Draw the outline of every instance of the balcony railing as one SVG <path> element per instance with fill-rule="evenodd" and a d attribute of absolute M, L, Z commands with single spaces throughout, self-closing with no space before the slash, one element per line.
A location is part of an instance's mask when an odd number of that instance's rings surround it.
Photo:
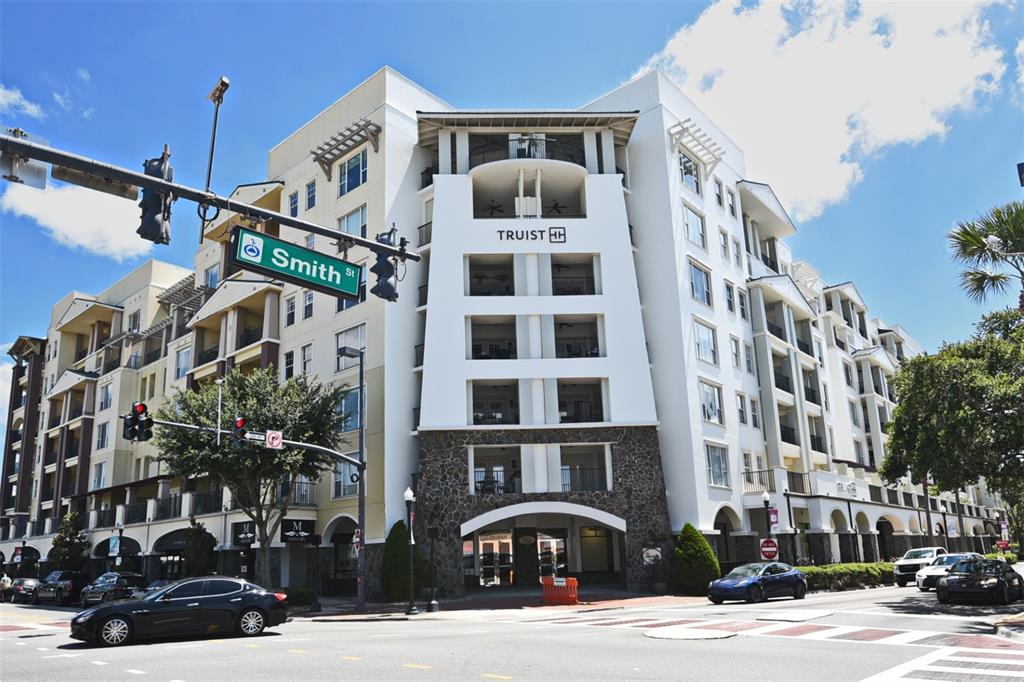
<path fill-rule="evenodd" d="M 28 525 L 28 535 L 31 537 L 44 535 L 45 531 L 45 519 L 36 520 L 30 521 Z"/>
<path fill-rule="evenodd" d="M 774 473 L 770 468 L 763 470 L 751 470 L 742 472 L 743 490 L 744 494 L 766 492 L 775 492 L 775 484 Z"/>
<path fill-rule="evenodd" d="M 412 409 L 413 417 L 413 430 L 418 430 L 419 425 L 420 421 L 420 408 L 417 407 Z"/>
<path fill-rule="evenodd" d="M 144 356 L 143 364 L 146 365 L 153 363 L 160 359 L 161 355 L 161 348 L 157 348 L 147 352 Z"/>
<path fill-rule="evenodd" d="M 423 306 L 427 305 L 428 293 L 428 285 L 423 285 L 418 288 L 418 306 Z"/>
<path fill-rule="evenodd" d="M 598 341 L 596 337 L 555 337 L 555 352 L 556 358 L 569 358 L 600 357 Z"/>
<path fill-rule="evenodd" d="M 767 329 L 771 334 L 784 341 L 786 340 L 785 332 L 784 332 L 783 328 L 771 322 L 766 320 L 766 325 Z"/>
<path fill-rule="evenodd" d="M 827 453 L 826 446 L 824 440 L 821 436 L 814 434 L 810 434 L 810 442 L 812 450 L 823 453 Z"/>
<path fill-rule="evenodd" d="M 433 176 L 439 172 L 439 165 L 435 165 L 427 168 L 421 172 L 421 190 L 433 184 Z"/>
<path fill-rule="evenodd" d="M 84 406 L 81 405 L 73 407 L 69 411 L 69 420 L 70 420 L 83 416 Z"/>
<path fill-rule="evenodd" d="M 561 472 L 562 492 L 595 492 L 607 490 L 607 479 L 604 467 L 594 467 L 590 468 L 578 467 L 567 467 L 563 466 Z"/>
<path fill-rule="evenodd" d="M 58 455 L 57 451 L 45 452 L 43 461 L 45 466 L 51 465 L 56 463 Z"/>
<path fill-rule="evenodd" d="M 418 236 L 418 245 L 423 246 L 429 244 L 432 238 L 432 222 L 427 222 L 417 228 Z"/>
<path fill-rule="evenodd" d="M 473 408 L 473 425 L 480 425 L 505 424 L 519 424 L 519 413 L 517 405 L 509 405 L 499 409 L 495 409 L 490 403 L 474 403 Z"/>
<path fill-rule="evenodd" d="M 95 528 L 106 528 L 113 527 L 116 522 L 116 508 L 109 508 L 107 509 L 102 509 L 97 511 L 96 522 Z"/>
<path fill-rule="evenodd" d="M 124 366 L 125 368 L 134 369 L 139 369 L 143 364 L 143 356 L 139 353 L 132 353 L 129 357 L 127 361 Z"/>
<path fill-rule="evenodd" d="M 423 343 L 418 345 L 414 346 L 414 367 L 419 367 L 423 365 L 424 359 L 424 347 Z"/>
<path fill-rule="evenodd" d="M 777 260 L 765 253 L 762 256 L 762 260 L 766 266 L 778 274 L 779 269 Z"/>
<path fill-rule="evenodd" d="M 192 513 L 195 515 L 208 514 L 222 511 L 223 505 L 223 495 L 221 489 L 214 489 L 206 492 L 196 493 L 192 494 L 193 508 Z"/>
<path fill-rule="evenodd" d="M 61 490 L 62 490 L 62 497 L 69 497 L 75 493 L 76 481 L 72 480 L 68 480 L 63 482 Z"/>
<path fill-rule="evenodd" d="M 117 369 L 120 363 L 120 361 L 115 359 L 104 364 L 103 369 L 103 374 L 109 373 Z"/>
<path fill-rule="evenodd" d="M 780 424 L 780 430 L 781 440 L 787 443 L 795 445 L 799 445 L 794 428 L 783 424 Z"/>
<path fill-rule="evenodd" d="M 171 495 L 167 497 L 157 499 L 155 515 L 153 520 L 162 520 L 166 519 L 177 518 L 181 516 L 181 495 Z"/>
<path fill-rule="evenodd" d="M 804 388 L 804 395 L 806 400 L 815 404 L 821 405 L 820 400 L 816 389 L 805 385 Z"/>
<path fill-rule="evenodd" d="M 147 505 L 147 501 L 137 502 L 138 503 L 126 504 L 124 507 L 124 524 L 142 523 L 146 521 Z"/>
<path fill-rule="evenodd" d="M 470 296 L 510 296 L 515 295 L 514 281 L 511 273 L 505 275 L 493 276 L 480 275 L 479 273 L 470 277 Z"/>
<path fill-rule="evenodd" d="M 776 370 L 774 379 L 775 385 L 778 388 L 788 393 L 792 393 L 792 383 L 789 377 L 777 371 Z"/>
<path fill-rule="evenodd" d="M 478 145 L 469 151 L 469 169 L 486 163 L 510 159 L 545 159 L 563 161 L 585 166 L 585 156 L 583 148 L 577 145 L 552 139 L 528 137 L 511 140 L 498 140 Z"/>
<path fill-rule="evenodd" d="M 810 494 L 809 474 L 805 473 L 791 471 L 787 471 L 787 485 L 790 492 L 800 494 Z"/>
<path fill-rule="evenodd" d="M 189 331 L 185 323 L 182 323 L 175 327 L 174 338 L 177 339 L 182 337 L 189 333 Z"/>
<path fill-rule="evenodd" d="M 49 501 L 53 500 L 54 492 L 53 488 L 47 488 L 42 491 L 41 498 L 42 501 Z"/>
<path fill-rule="evenodd" d="M 495 470 L 491 471 L 474 471 L 474 486 L 475 494 L 481 495 L 490 494 L 508 494 L 521 492 L 521 478 L 517 476 L 506 477 L 503 470 Z"/>
<path fill-rule="evenodd" d="M 876 394 L 882 397 L 885 397 L 885 394 L 882 388 L 877 381 L 873 381 L 873 389 Z"/>
<path fill-rule="evenodd" d="M 76 351 L 74 357 L 76 362 L 77 362 L 85 358 L 88 354 L 88 348 L 83 348 Z"/>
<path fill-rule="evenodd" d="M 601 402 L 581 402 L 561 403 L 559 409 L 559 423 L 581 423 L 600 422 L 605 421 Z"/>
<path fill-rule="evenodd" d="M 218 346 L 199 352 L 196 357 L 196 367 L 200 366 L 213 361 L 218 357 L 219 350 Z"/>
<path fill-rule="evenodd" d="M 282 481 L 279 487 L 279 498 L 283 501 L 287 500 L 290 506 L 315 506 L 315 483 L 310 481 Z"/>
<path fill-rule="evenodd" d="M 796 342 L 798 349 L 808 355 L 813 356 L 813 352 L 812 347 L 810 343 L 798 338 Z"/>
<path fill-rule="evenodd" d="M 242 332 L 239 344 L 239 348 L 243 348 L 257 342 L 263 338 L 263 328 L 262 327 L 245 327 Z"/>
<path fill-rule="evenodd" d="M 593 295 L 596 293 L 595 282 L 595 278 L 591 276 L 552 276 L 552 293 L 559 296 L 568 295 Z"/>
<path fill-rule="evenodd" d="M 878 503 L 883 503 L 882 490 L 879 486 L 869 485 L 869 496 L 871 501 Z"/>
<path fill-rule="evenodd" d="M 51 416 L 48 423 L 48 428 L 54 428 L 58 426 L 61 422 L 61 417 L 59 409 L 57 414 Z"/>
<path fill-rule="evenodd" d="M 472 344 L 471 353 L 472 359 L 516 359 L 517 357 L 515 342 L 511 340 L 482 343 L 476 343 Z"/>

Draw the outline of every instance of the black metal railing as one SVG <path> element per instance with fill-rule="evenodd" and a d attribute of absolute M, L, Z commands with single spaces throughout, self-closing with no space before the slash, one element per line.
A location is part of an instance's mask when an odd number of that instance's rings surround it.
<path fill-rule="evenodd" d="M 189 331 L 185 323 L 182 323 L 175 327 L 175 340 L 182 337 L 189 333 Z"/>
<path fill-rule="evenodd" d="M 787 485 L 790 492 L 800 494 L 810 494 L 809 474 L 800 472 L 787 471 Z"/>
<path fill-rule="evenodd" d="M 263 329 L 261 325 L 260 327 L 244 327 L 241 336 L 239 347 L 242 348 L 257 342 L 263 338 Z"/>
<path fill-rule="evenodd" d="M 566 295 L 593 295 L 596 293 L 595 278 L 591 276 L 552 276 L 552 293 L 559 296 Z"/>
<path fill-rule="evenodd" d="M 148 504 L 145 500 L 137 503 L 127 504 L 124 507 L 124 524 L 142 523 L 146 521 L 147 508 Z"/>
<path fill-rule="evenodd" d="M 562 492 L 594 492 L 607 490 L 606 473 L 604 467 L 562 467 L 561 472 Z"/>
<path fill-rule="evenodd" d="M 495 409 L 491 403 L 474 403 L 473 408 L 473 424 L 478 425 L 501 424 L 519 424 L 519 413 L 517 405 L 507 405 L 499 409 Z"/>
<path fill-rule="evenodd" d="M 62 497 L 69 497 L 75 493 L 76 481 L 72 480 L 68 480 L 63 482 L 61 489 Z"/>
<path fill-rule="evenodd" d="M 73 407 L 69 410 L 69 420 L 77 418 L 82 416 L 84 411 L 84 406 L 80 405 Z"/>
<path fill-rule="evenodd" d="M 418 288 L 418 306 L 423 306 L 427 305 L 428 293 L 428 285 L 423 285 Z"/>
<path fill-rule="evenodd" d="M 555 352 L 556 358 L 569 358 L 600 357 L 598 339 L 595 337 L 555 337 Z"/>
<path fill-rule="evenodd" d="M 193 493 L 192 498 L 192 514 L 197 515 L 221 512 L 223 508 L 223 492 L 219 489 L 214 489 L 206 492 Z"/>
<path fill-rule="evenodd" d="M 219 349 L 218 347 L 214 347 L 199 352 L 196 356 L 196 367 L 203 365 L 214 360 L 218 357 Z"/>
<path fill-rule="evenodd" d="M 774 374 L 774 382 L 776 387 L 791 394 L 792 392 L 792 383 L 789 377 L 777 371 Z"/>
<path fill-rule="evenodd" d="M 779 272 L 779 269 L 777 260 L 767 254 L 762 254 L 762 259 L 763 263 L 773 271 L 777 273 Z"/>
<path fill-rule="evenodd" d="M 28 536 L 40 536 L 45 534 L 45 520 L 41 519 L 39 520 L 34 520 L 29 522 L 28 527 Z"/>
<path fill-rule="evenodd" d="M 44 453 L 44 457 L 43 461 L 45 466 L 55 464 L 59 453 L 55 450 Z"/>
<path fill-rule="evenodd" d="M 775 492 L 775 481 L 773 472 L 770 468 L 763 470 L 750 470 L 742 472 L 743 488 L 744 494 L 750 493 L 769 492 Z"/>
<path fill-rule="evenodd" d="M 147 352 L 144 357 L 144 362 L 143 364 L 147 365 L 156 361 L 161 357 L 161 348 L 157 348 Z"/>
<path fill-rule="evenodd" d="M 95 528 L 107 528 L 115 526 L 116 520 L 116 508 L 109 508 L 107 509 L 102 509 L 97 511 Z"/>
<path fill-rule="evenodd" d="M 479 470 L 474 472 L 474 488 L 475 494 L 481 495 L 488 494 L 509 494 L 521 492 L 521 477 L 517 476 L 512 476 L 506 477 L 503 470 Z"/>
<path fill-rule="evenodd" d="M 433 165 L 421 172 L 421 190 L 433 184 L 433 176 L 439 172 L 439 165 Z"/>
<path fill-rule="evenodd" d="M 281 481 L 279 488 L 279 498 L 283 501 L 287 500 L 290 506 L 315 506 L 315 483 L 311 481 Z"/>
<path fill-rule="evenodd" d="M 105 363 L 103 367 L 103 374 L 109 373 L 113 371 L 119 367 L 120 361 L 116 359 Z"/>
<path fill-rule="evenodd" d="M 810 442 L 812 450 L 823 453 L 827 453 L 826 446 L 824 440 L 821 436 L 814 434 L 810 434 Z"/>
<path fill-rule="evenodd" d="M 773 335 L 785 341 L 786 339 L 785 333 L 782 327 L 776 325 L 772 322 L 766 320 L 766 326 L 768 331 Z"/>
<path fill-rule="evenodd" d="M 812 347 L 810 343 L 798 338 L 796 343 L 799 350 L 805 353 L 805 354 L 813 356 L 813 351 Z"/>
<path fill-rule="evenodd" d="M 154 520 L 162 520 L 166 519 L 177 518 L 181 516 L 181 495 L 170 495 L 170 496 L 157 499 Z"/>
<path fill-rule="evenodd" d="M 76 351 L 74 357 L 76 362 L 77 362 L 85 358 L 88 354 L 88 348 L 83 348 Z"/>
<path fill-rule="evenodd" d="M 780 430 L 781 440 L 789 444 L 798 445 L 799 443 L 797 439 L 795 429 L 789 426 L 780 423 Z"/>
<path fill-rule="evenodd" d="M 418 345 L 414 346 L 414 367 L 419 367 L 423 365 L 424 359 L 424 347 L 423 343 Z"/>
<path fill-rule="evenodd" d="M 871 501 L 879 503 L 883 503 L 882 490 L 879 486 L 869 485 L 869 496 Z"/>
<path fill-rule="evenodd" d="M 52 487 L 51 488 L 47 488 L 42 491 L 41 497 L 42 501 L 51 501 L 54 496 L 54 491 Z"/>
<path fill-rule="evenodd" d="M 885 394 L 882 388 L 877 381 L 873 381 L 873 389 L 876 394 L 882 397 L 885 397 Z"/>
<path fill-rule="evenodd" d="M 582 166 L 586 166 L 584 149 L 578 145 L 547 138 L 525 137 L 519 139 L 497 140 L 478 145 L 469 151 L 469 169 L 486 163 L 510 159 L 544 159 L 570 162 Z"/>
<path fill-rule="evenodd" d="M 416 407 L 418 408 L 413 408 L 412 412 L 413 418 L 413 430 L 417 430 L 419 426 L 420 420 L 420 408 Z"/>
<path fill-rule="evenodd" d="M 15 431 L 11 432 L 9 440 L 12 444 L 17 443 L 21 441 L 23 437 L 23 431 Z"/>
<path fill-rule="evenodd" d="M 472 343 L 471 354 L 472 359 L 516 359 L 517 355 L 516 346 L 514 340 L 483 343 Z"/>
<path fill-rule="evenodd" d="M 604 421 L 602 404 L 598 401 L 590 402 L 578 402 L 562 403 L 559 408 L 559 423 L 581 423 L 600 422 Z"/>
<path fill-rule="evenodd" d="M 58 426 L 61 422 L 61 416 L 59 408 L 56 414 L 52 415 L 48 423 L 48 428 L 54 428 Z"/>
<path fill-rule="evenodd" d="M 804 393 L 805 399 L 812 403 L 820 405 L 820 399 L 818 393 L 816 389 L 810 386 L 804 385 Z"/>
<path fill-rule="evenodd" d="M 432 222 L 427 222 L 417 228 L 418 236 L 418 245 L 423 246 L 429 244 L 432 238 Z"/>
<path fill-rule="evenodd" d="M 481 273 L 477 273 L 470 276 L 470 296 L 510 296 L 515 295 L 515 291 L 513 275 L 510 273 L 499 275 L 485 275 Z"/>

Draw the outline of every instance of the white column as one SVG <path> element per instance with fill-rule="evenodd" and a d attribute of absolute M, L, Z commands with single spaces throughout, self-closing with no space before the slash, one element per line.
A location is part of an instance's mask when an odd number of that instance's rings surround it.
<path fill-rule="evenodd" d="M 469 172 L 469 134 L 468 130 L 460 130 L 455 130 L 456 167 L 456 172 L 461 175 Z"/>
<path fill-rule="evenodd" d="M 542 328 L 540 315 L 529 315 L 527 318 L 529 337 L 529 347 L 528 352 L 521 355 L 520 357 L 534 359 L 543 358 Z"/>
<path fill-rule="evenodd" d="M 535 253 L 529 253 L 525 255 L 525 275 L 526 295 L 531 296 L 538 296 L 540 292 L 539 259 L 539 255 Z"/>
<path fill-rule="evenodd" d="M 530 384 L 532 406 L 530 424 L 545 424 L 545 388 L 544 386 L 545 380 L 541 379 L 531 379 L 527 380 Z"/>
<path fill-rule="evenodd" d="M 591 174 L 598 174 L 598 158 L 596 138 L 596 131 L 592 130 L 588 130 L 583 132 L 585 160 L 587 172 Z"/>
<path fill-rule="evenodd" d="M 439 174 L 452 174 L 451 161 L 451 131 L 447 130 L 442 130 L 438 132 L 438 160 Z"/>
<path fill-rule="evenodd" d="M 614 135 L 611 129 L 606 128 L 600 131 L 602 148 L 603 174 L 614 174 L 616 166 L 614 152 Z"/>
<path fill-rule="evenodd" d="M 525 465 L 527 450 L 532 461 L 531 466 L 533 475 L 531 488 L 528 490 L 524 487 L 523 492 L 544 492 L 548 490 L 549 483 L 548 458 L 548 448 L 551 447 L 540 443 L 540 445 L 529 445 L 523 447 L 524 453 L 523 461 Z"/>
<path fill-rule="evenodd" d="M 546 445 L 548 481 L 547 492 L 561 492 L 561 476 L 560 445 Z"/>

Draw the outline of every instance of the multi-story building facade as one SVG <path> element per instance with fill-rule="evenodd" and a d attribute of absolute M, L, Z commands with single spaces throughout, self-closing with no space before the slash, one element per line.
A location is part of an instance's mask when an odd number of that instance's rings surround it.
<path fill-rule="evenodd" d="M 651 72 L 575 111 L 459 111 L 388 68 L 382 69 L 270 150 L 266 178 L 236 188 L 233 197 L 339 230 L 337 240 L 225 213 L 208 226 L 191 271 L 151 260 L 96 297 L 73 292 L 56 304 L 47 338 L 21 337 L 10 351 L 15 364 L 0 503 L 0 560 L 36 554 L 45 561 L 57 519 L 71 509 L 85 513 L 96 571 L 117 560 L 157 578 L 178 575 L 184 527 L 195 517 L 218 537 L 222 571 L 245 575 L 252 571 L 252 543 L 230 493 L 208 477 L 171 477 L 150 445 L 121 441 L 118 417 L 138 398 L 156 407 L 176 390 L 195 389 L 234 371 L 273 367 L 283 380 L 301 372 L 348 385 L 346 436 L 354 452 L 361 418 L 366 420 L 368 590 L 375 595 L 384 537 L 406 513 L 403 492 L 410 485 L 418 496 L 415 537 L 434 542 L 439 585 L 452 594 L 479 585 L 535 584 L 540 575 L 575 575 L 644 590 L 650 583 L 650 562 L 685 522 L 700 528 L 725 563 L 755 559 L 760 537 L 777 537 L 785 559 L 827 562 L 887 557 L 932 541 L 958 548 L 987 548 L 996 534 L 1001 503 L 983 485 L 930 497 L 918 481 L 886 487 L 875 471 L 887 448 L 885 427 L 897 399 L 889 384 L 901 361 L 922 351 L 903 328 L 872 317 L 853 283 L 828 286 L 811 264 L 793 260 L 785 240 L 796 228 L 770 186 L 747 178 L 742 151 L 659 72 Z M 406 267 L 399 301 L 341 300 L 230 267 L 225 246 L 236 223 L 362 264 L 370 254 L 345 243 L 345 234 L 372 235 L 395 226 L 424 257 Z M 273 577 L 279 585 L 307 585 L 318 557 L 326 593 L 353 590 L 356 486 L 346 466 L 313 481 L 281 481 L 291 520 L 314 522 L 319 548 L 273 540 Z M 365 406 L 358 405 L 358 361 L 340 352 L 345 347 L 365 348 Z M 768 508 L 778 509 L 778 523 L 770 528 Z M 116 534 L 120 560 L 108 556 Z"/>

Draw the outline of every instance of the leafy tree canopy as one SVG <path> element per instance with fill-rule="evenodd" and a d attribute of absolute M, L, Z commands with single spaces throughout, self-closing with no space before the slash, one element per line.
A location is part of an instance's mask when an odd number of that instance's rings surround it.
<path fill-rule="evenodd" d="M 215 550 L 217 543 L 217 538 L 207 531 L 204 524 L 190 518 L 190 526 L 185 531 L 185 547 L 182 553 L 187 574 L 194 577 L 205 576 L 214 573 L 216 566 L 216 555 Z"/>
<path fill-rule="evenodd" d="M 76 512 L 71 512 L 63 517 L 53 541 L 48 557 L 51 567 L 55 570 L 82 571 L 90 543 L 81 533 L 82 525 L 79 516 Z"/>

